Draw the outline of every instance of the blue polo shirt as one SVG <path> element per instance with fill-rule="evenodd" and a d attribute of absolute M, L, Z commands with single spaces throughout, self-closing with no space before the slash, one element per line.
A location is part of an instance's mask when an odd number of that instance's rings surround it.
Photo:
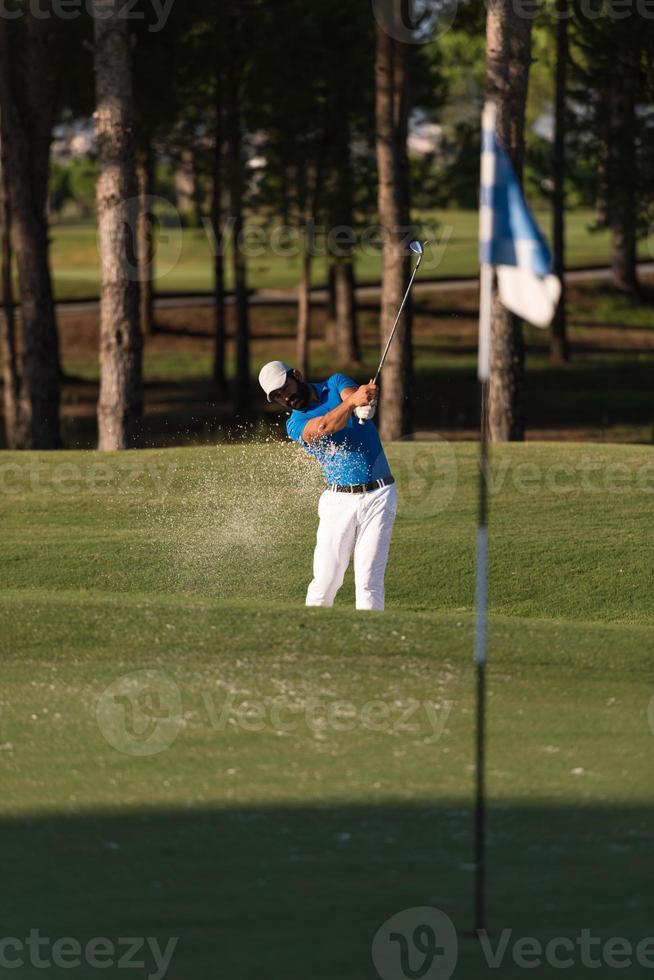
<path fill-rule="evenodd" d="M 329 437 L 325 436 L 308 445 L 302 438 L 303 429 L 311 419 L 323 416 L 342 403 L 341 392 L 347 388 L 359 388 L 358 383 L 338 372 L 322 382 L 312 384 L 318 397 L 318 402 L 312 401 L 305 411 L 293 410 L 286 423 L 287 433 L 292 440 L 296 441 L 309 453 L 316 458 L 322 467 L 327 482 L 343 485 L 367 483 L 392 475 L 374 421 L 368 420 L 361 426 L 359 419 L 353 414 L 344 428 Z"/>

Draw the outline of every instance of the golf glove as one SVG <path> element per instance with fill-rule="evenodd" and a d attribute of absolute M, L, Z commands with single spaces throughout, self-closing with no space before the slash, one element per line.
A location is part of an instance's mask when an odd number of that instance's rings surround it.
<path fill-rule="evenodd" d="M 375 402 L 369 405 L 355 408 L 355 413 L 357 418 L 364 421 L 373 419 L 376 412 L 377 403 Z"/>

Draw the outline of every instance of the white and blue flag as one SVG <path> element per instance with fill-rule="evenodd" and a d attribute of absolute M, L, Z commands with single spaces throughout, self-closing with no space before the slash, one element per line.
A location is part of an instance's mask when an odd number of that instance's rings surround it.
<path fill-rule="evenodd" d="M 482 266 L 495 267 L 501 302 L 507 309 L 538 327 L 547 327 L 552 321 L 561 293 L 561 284 L 559 278 L 551 274 L 552 265 L 549 248 L 525 200 L 522 189 L 509 159 L 497 140 L 495 130 L 496 106 L 488 102 L 483 115 L 480 209 L 480 262 Z"/>

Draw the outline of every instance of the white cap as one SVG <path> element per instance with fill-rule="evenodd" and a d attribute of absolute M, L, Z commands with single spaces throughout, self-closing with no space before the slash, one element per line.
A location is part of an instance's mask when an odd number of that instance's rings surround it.
<path fill-rule="evenodd" d="M 271 361 L 264 365 L 260 371 L 259 376 L 259 382 L 266 394 L 269 402 L 271 402 L 270 393 L 284 386 L 286 382 L 288 372 L 292 370 L 286 363 L 279 361 Z"/>

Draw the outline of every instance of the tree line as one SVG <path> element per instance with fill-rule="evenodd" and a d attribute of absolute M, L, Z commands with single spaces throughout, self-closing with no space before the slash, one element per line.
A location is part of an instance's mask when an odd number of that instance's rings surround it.
<path fill-rule="evenodd" d="M 165 26 L 125 16 L 125 0 L 88 0 L 78 18 L 63 20 L 52 0 L 41 0 L 40 10 L 22 0 L 6 0 L 11 17 L 0 16 L 1 255 L 3 404 L 6 442 L 11 448 L 59 448 L 61 363 L 49 258 L 49 201 L 53 131 L 58 119 L 93 115 L 97 146 L 96 206 L 101 265 L 98 443 L 101 450 L 138 447 L 143 439 L 142 357 L 144 340 L 154 329 L 153 305 L 156 162 L 164 151 L 186 159 L 210 191 L 206 214 L 213 234 L 214 348 L 212 374 L 217 395 L 231 399 L 236 414 L 248 413 L 253 396 L 246 250 L 221 248 L 228 225 L 237 244 L 250 214 L 298 228 L 303 246 L 298 290 L 296 365 L 309 373 L 314 255 L 306 229 L 317 226 L 355 229 L 375 220 L 382 229 L 382 288 L 379 326 L 380 346 L 385 342 L 410 275 L 412 207 L 477 197 L 480 111 L 485 96 L 498 102 L 498 134 L 517 171 L 551 203 L 555 270 L 565 269 L 565 215 L 569 199 L 593 203 L 597 225 L 611 230 L 611 262 L 615 287 L 639 295 L 637 243 L 652 222 L 654 151 L 653 73 L 654 23 L 633 7 L 629 17 L 617 17 L 610 0 L 596 0 L 590 17 L 588 0 L 461 0 L 452 24 L 439 33 L 440 0 L 426 0 L 418 12 L 403 0 L 377 0 L 372 6 L 341 0 L 216 0 L 172 5 Z M 521 395 L 525 373 L 523 325 L 494 298 L 493 357 L 488 412 L 490 435 L 498 441 L 524 437 Z M 328 340 L 337 366 L 356 371 L 361 357 L 357 315 L 354 247 L 350 238 L 329 259 Z M 398 438 L 412 429 L 412 310 L 409 302 L 386 364 L 379 416 L 383 438 Z M 406 147 L 410 113 L 417 106 L 443 120 L 444 147 L 452 163 L 447 173 L 435 176 L 435 160 L 411 161 Z M 560 362 L 570 358 L 563 294 L 551 335 L 551 359 Z M 525 138 L 532 114 L 552 103 L 554 142 Z M 227 378 L 226 272 L 233 282 L 235 371 Z M 254 181 L 248 163 L 255 146 L 266 161 Z M 12 252 L 19 292 L 13 303 Z"/>

